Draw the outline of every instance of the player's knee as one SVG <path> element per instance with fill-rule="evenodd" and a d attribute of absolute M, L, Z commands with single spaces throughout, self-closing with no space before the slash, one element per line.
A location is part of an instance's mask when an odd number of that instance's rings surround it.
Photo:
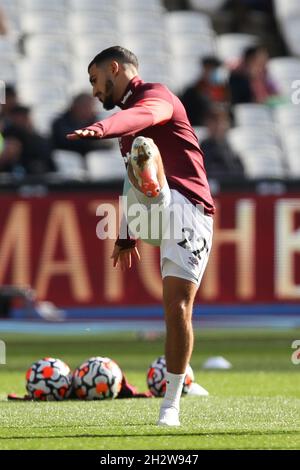
<path fill-rule="evenodd" d="M 173 321 L 177 320 L 175 321 L 182 323 L 190 322 L 191 320 L 191 306 L 190 299 L 186 298 L 174 298 L 169 304 L 167 309 L 167 313 L 169 317 Z"/>

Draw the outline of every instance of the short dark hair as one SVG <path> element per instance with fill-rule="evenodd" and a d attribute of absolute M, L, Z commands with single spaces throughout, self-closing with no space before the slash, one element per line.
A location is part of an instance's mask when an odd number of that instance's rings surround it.
<path fill-rule="evenodd" d="M 244 51 L 243 57 L 245 62 L 246 62 L 252 59 L 257 54 L 260 52 L 265 51 L 267 51 L 267 48 L 262 44 L 254 44 L 256 45 L 248 46 Z"/>
<path fill-rule="evenodd" d="M 201 62 L 204 67 L 207 66 L 215 67 L 219 67 L 222 63 L 217 57 L 213 56 L 203 56 L 205 57 L 201 58 Z"/>
<path fill-rule="evenodd" d="M 15 85 L 11 84 L 6 84 L 5 90 L 6 96 L 7 97 L 16 97 L 17 93 L 16 90 Z"/>
<path fill-rule="evenodd" d="M 206 120 L 207 121 L 215 120 L 222 117 L 226 117 L 226 118 L 230 119 L 230 109 L 226 103 L 215 103 L 210 106 L 210 107 L 207 113 Z"/>
<path fill-rule="evenodd" d="M 13 115 L 17 115 L 16 114 L 25 116 L 30 114 L 30 111 L 31 113 L 30 107 L 23 105 L 17 104 L 16 107 L 15 105 L 11 111 L 11 112 Z"/>
<path fill-rule="evenodd" d="M 88 72 L 94 63 L 97 66 L 101 64 L 105 61 L 114 59 L 119 61 L 124 64 L 131 64 L 138 68 L 138 60 L 135 54 L 127 49 L 120 46 L 113 46 L 104 50 L 95 56 L 93 60 L 90 63 L 88 67 Z"/>

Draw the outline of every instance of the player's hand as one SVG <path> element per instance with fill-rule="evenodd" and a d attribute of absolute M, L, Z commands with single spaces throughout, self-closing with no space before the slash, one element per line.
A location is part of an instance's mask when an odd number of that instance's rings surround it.
<path fill-rule="evenodd" d="M 132 264 L 132 257 L 135 257 L 139 262 L 140 260 L 140 255 L 138 250 L 137 247 L 125 249 L 123 249 L 117 245 L 115 245 L 111 258 L 113 259 L 113 266 L 116 267 L 120 265 L 122 271 L 131 268 Z"/>
<path fill-rule="evenodd" d="M 68 140 L 90 139 L 97 139 L 101 138 L 101 134 L 96 131 L 87 129 L 78 129 L 80 130 L 75 130 L 74 133 L 68 134 L 66 136 Z"/>

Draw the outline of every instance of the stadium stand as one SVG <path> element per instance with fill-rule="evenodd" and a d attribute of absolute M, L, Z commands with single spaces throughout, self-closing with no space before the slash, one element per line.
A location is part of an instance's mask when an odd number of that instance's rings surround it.
<path fill-rule="evenodd" d="M 31 106 L 33 122 L 37 131 L 45 136 L 49 136 L 52 121 L 68 107 L 74 95 L 84 91 L 90 91 L 86 67 L 92 57 L 102 49 L 120 43 L 136 52 L 139 58 L 141 74 L 146 81 L 162 81 L 179 95 L 201 75 L 201 59 L 208 56 L 216 56 L 227 69 L 227 75 L 239 64 L 246 48 L 260 43 L 265 34 L 259 21 L 254 29 L 235 32 L 230 27 L 226 31 L 218 26 L 218 16 L 225 14 L 230 18 L 231 12 L 225 0 L 173 2 L 158 0 L 126 0 L 96 1 L 86 0 L 0 0 L 0 6 L 8 20 L 8 34 L 0 36 L 1 80 L 16 85 L 20 103 Z M 241 153 L 241 159 L 245 162 L 255 147 L 257 156 L 245 170 L 249 177 L 270 176 L 260 157 L 264 151 L 272 161 L 283 162 L 282 167 L 273 165 L 275 177 L 293 177 L 300 172 L 297 157 L 300 145 L 297 133 L 300 123 L 300 113 L 297 107 L 291 104 L 292 83 L 300 79 L 300 4 L 298 0 L 273 0 L 277 28 L 275 44 L 279 43 L 281 39 L 285 42 L 287 55 L 281 49 L 278 54 L 273 54 L 267 65 L 267 72 L 278 90 L 279 98 L 278 103 L 241 103 L 232 108 L 235 127 L 229 131 L 228 138 L 233 147 Z M 106 174 L 104 167 L 109 155 L 103 149 L 103 153 L 90 154 L 87 163 L 87 174 Z M 54 156 L 58 169 L 63 174 L 63 157 Z M 198 126 L 200 140 L 207 135 L 207 129 Z M 116 164 L 113 176 L 118 178 L 121 174 Z M 96 164 L 96 154 L 101 163 Z"/>
<path fill-rule="evenodd" d="M 234 113 L 235 121 L 238 126 L 252 126 L 257 125 L 257 126 L 270 124 L 272 118 L 271 113 L 268 107 L 264 105 L 252 103 L 239 104 L 234 107 Z"/>
<path fill-rule="evenodd" d="M 125 173 L 125 169 L 124 165 L 121 165 L 119 158 L 116 158 L 117 152 L 113 150 L 112 151 L 104 152 L 94 151 L 96 152 L 89 152 L 86 156 L 86 163 L 89 176 L 91 180 L 97 180 L 101 181 L 106 180 L 111 181 L 115 180 L 124 179 Z"/>
<path fill-rule="evenodd" d="M 68 150 L 62 150 L 56 149 L 53 153 L 53 159 L 58 170 L 62 175 L 68 176 L 68 178 L 80 179 L 84 178 L 87 174 L 85 166 L 84 161 L 79 153 Z"/>
<path fill-rule="evenodd" d="M 278 87 L 281 93 L 289 97 L 291 94 L 291 86 L 294 81 L 299 79 L 300 75 L 300 59 L 292 57 L 277 57 L 270 60 L 268 66 L 268 70 L 271 77 L 274 81 Z"/>
<path fill-rule="evenodd" d="M 229 33 L 227 34 L 219 35 L 217 39 L 217 48 L 220 59 L 230 66 L 235 65 L 241 60 L 244 50 L 248 47 L 254 45 L 258 42 L 258 37 L 253 35 L 238 33 Z"/>
<path fill-rule="evenodd" d="M 211 14 L 217 11 L 224 5 L 226 0 L 211 0 L 208 2 L 205 0 L 189 0 L 188 2 L 191 9 L 203 11 Z"/>

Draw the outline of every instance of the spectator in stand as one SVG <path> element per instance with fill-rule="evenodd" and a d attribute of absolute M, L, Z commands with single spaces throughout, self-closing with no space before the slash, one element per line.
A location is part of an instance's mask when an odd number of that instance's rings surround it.
<path fill-rule="evenodd" d="M 220 179 L 224 177 L 240 178 L 244 176 L 244 171 L 243 166 L 239 158 L 230 147 L 226 137 L 227 132 L 230 127 L 230 117 L 226 107 L 221 105 L 214 105 L 206 121 L 206 124 L 210 135 L 200 144 L 205 156 L 205 165 L 207 174 L 209 178 L 213 178 Z"/>
<path fill-rule="evenodd" d="M 5 140 L 3 136 L 4 122 L 0 115 L 0 172 L 10 172 L 19 164 L 21 156 L 22 149 L 22 145 L 17 139 L 13 138 L 6 138 Z"/>
<path fill-rule="evenodd" d="M 52 145 L 54 149 L 61 149 L 73 151 L 80 153 L 83 156 L 90 151 L 101 149 L 106 149 L 111 147 L 111 143 L 100 140 L 85 140 L 71 141 L 66 139 L 66 134 L 73 132 L 74 129 L 78 129 L 86 127 L 92 122 L 96 122 L 98 117 L 95 111 L 95 100 L 88 94 L 82 93 L 75 97 L 69 109 L 65 113 L 54 120 L 52 127 Z"/>
<path fill-rule="evenodd" d="M 9 145 L 9 148 L 13 147 L 15 154 L 19 154 L 17 160 L 10 159 L 11 165 L 6 166 L 5 171 L 14 171 L 17 164 L 17 170 L 18 174 L 22 174 L 22 170 L 24 175 L 40 175 L 47 172 L 56 170 L 51 158 L 51 148 L 49 140 L 39 135 L 34 129 L 30 114 L 30 110 L 28 107 L 17 105 L 11 111 L 11 119 L 9 125 L 5 127 L 3 133 L 4 139 L 4 143 Z"/>
<path fill-rule="evenodd" d="M 251 33 L 255 34 L 259 31 L 263 33 L 267 32 L 267 34 L 271 32 L 276 36 L 277 25 L 274 16 L 274 2 L 271 0 L 228 0 L 224 8 L 229 14 L 230 21 L 227 25 L 229 31 L 232 32 Z"/>
<path fill-rule="evenodd" d="M 20 168 L 21 173 L 24 174 L 24 169 L 20 162 L 21 160 L 22 146 L 19 140 L 15 138 L 10 137 L 3 139 L 3 144 L 0 149 L 0 173 L 3 172 L 11 173 L 19 170 Z"/>
<path fill-rule="evenodd" d="M 1 117 L 4 122 L 4 126 L 8 126 L 10 124 L 11 118 L 11 113 L 14 108 L 19 104 L 18 102 L 18 98 L 15 87 L 11 84 L 7 84 L 5 87 L 5 104 L 1 105 L 0 119 Z"/>
<path fill-rule="evenodd" d="M 8 33 L 8 29 L 7 20 L 4 12 L 2 8 L 0 8 L 0 35 L 7 35 Z"/>
<path fill-rule="evenodd" d="M 228 86 L 221 71 L 221 62 L 215 57 L 207 56 L 202 59 L 202 72 L 197 81 L 185 90 L 181 98 L 187 112 L 190 121 L 193 126 L 203 126 L 208 116 L 213 103 L 227 103 L 229 100 Z"/>
<path fill-rule="evenodd" d="M 233 105 L 240 103 L 258 103 L 267 104 L 273 100 L 278 94 L 276 87 L 269 78 L 267 72 L 267 65 L 269 58 L 267 50 L 264 46 L 259 45 L 257 46 L 252 46 L 246 49 L 241 63 L 231 74 L 229 80 L 229 84 L 231 92 L 231 101 Z"/>
<path fill-rule="evenodd" d="M 268 0 L 238 0 L 241 4 L 250 9 L 267 12 L 268 13 L 272 13 L 273 11 L 274 6 L 272 1 Z"/>

